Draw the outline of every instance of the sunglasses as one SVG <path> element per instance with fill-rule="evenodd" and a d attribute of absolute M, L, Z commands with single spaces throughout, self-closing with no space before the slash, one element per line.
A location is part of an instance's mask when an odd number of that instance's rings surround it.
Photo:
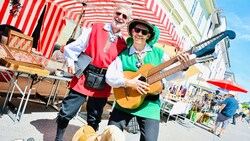
<path fill-rule="evenodd" d="M 114 13 L 118 16 L 122 15 L 123 19 L 127 20 L 125 19 L 127 19 L 127 15 L 123 14 L 119 12 Z"/>
<path fill-rule="evenodd" d="M 144 30 L 136 27 L 134 27 L 134 31 L 137 33 L 140 33 L 141 31 L 142 35 L 146 35 L 150 32 L 148 30 Z"/>

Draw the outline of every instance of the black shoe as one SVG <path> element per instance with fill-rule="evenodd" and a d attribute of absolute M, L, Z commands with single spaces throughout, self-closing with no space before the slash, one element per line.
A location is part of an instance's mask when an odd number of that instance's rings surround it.
<path fill-rule="evenodd" d="M 220 138 L 221 138 L 221 134 L 216 135 Z"/>
<path fill-rule="evenodd" d="M 216 133 L 211 129 L 209 129 L 209 133 L 210 131 L 213 135 L 214 134 Z"/>

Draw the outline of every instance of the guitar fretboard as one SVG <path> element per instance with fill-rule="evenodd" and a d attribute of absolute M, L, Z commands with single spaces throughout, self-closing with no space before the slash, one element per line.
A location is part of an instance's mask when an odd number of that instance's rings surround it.
<path fill-rule="evenodd" d="M 195 57 L 194 59 L 190 59 L 190 60 L 184 63 L 182 63 L 178 62 L 170 66 L 171 68 L 163 72 L 159 73 L 153 75 L 148 77 L 147 82 L 147 83 L 152 84 L 164 78 L 177 72 L 181 71 L 186 68 L 195 64 L 196 62 Z"/>

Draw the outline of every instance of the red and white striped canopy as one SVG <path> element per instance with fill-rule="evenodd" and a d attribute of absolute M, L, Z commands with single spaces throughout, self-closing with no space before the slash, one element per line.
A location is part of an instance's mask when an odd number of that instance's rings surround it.
<path fill-rule="evenodd" d="M 182 42 L 180 38 L 177 34 L 171 21 L 171 18 L 169 14 L 163 11 L 163 9 L 157 4 L 156 0 L 87 0 L 83 1 L 88 5 L 84 6 L 84 8 L 80 1 L 79 3 L 80 0 L 50 0 L 52 1 L 61 7 L 66 11 L 66 16 L 71 19 L 72 19 L 76 21 L 80 18 L 78 16 L 82 14 L 82 9 L 84 9 L 85 13 L 82 18 L 82 25 L 86 27 L 90 26 L 93 23 L 98 21 L 103 22 L 110 22 L 115 8 L 117 4 L 127 4 L 131 5 L 133 10 L 133 14 L 132 19 L 137 18 L 144 19 L 156 25 L 160 30 L 161 31 L 160 38 L 159 42 L 172 45 L 178 48 L 182 48 Z M 124 32 L 126 36 L 128 32 Z"/>
<path fill-rule="evenodd" d="M 4 2 L 0 2 L 0 6 L 1 10 L 0 15 L 0 24 L 9 24 L 14 26 L 22 30 L 26 35 L 32 35 L 35 28 L 37 22 L 45 5 L 46 5 L 46 10 L 40 34 L 40 38 L 38 44 L 38 50 L 42 52 L 45 56 L 50 57 L 55 43 L 61 31 L 65 25 L 65 18 L 71 19 L 77 22 L 79 20 L 79 16 L 82 15 L 81 23 L 82 26 L 89 27 L 92 23 L 97 22 L 110 22 L 115 8 L 117 4 L 130 4 L 133 10 L 133 14 L 132 19 L 137 18 L 144 19 L 156 25 L 161 31 L 160 36 L 159 43 L 171 45 L 176 47 L 179 49 L 183 47 L 183 42 L 177 33 L 171 21 L 171 16 L 167 13 L 158 5 L 157 0 L 84 0 L 34 0 L 20 0 L 22 6 L 20 13 L 18 17 L 14 17 L 10 16 L 9 11 L 10 7 L 9 4 L 10 0 L 5 0 Z M 128 35 L 125 28 L 123 30 L 125 36 Z M 85 6 L 79 1 L 83 1 L 87 4 Z M 86 12 L 83 16 L 82 13 L 83 10 Z"/>
<path fill-rule="evenodd" d="M 10 12 L 11 8 L 10 4 L 11 0 L 3 0 L 5 1 L 0 1 L 0 24 L 4 24 L 11 25 L 19 29 L 25 34 L 31 37 L 33 33 L 36 27 L 37 27 L 38 21 L 46 5 L 46 9 L 42 23 L 42 26 L 40 32 L 40 36 L 37 47 L 38 51 L 41 51 L 43 55 L 49 58 L 51 55 L 55 44 L 61 31 L 65 25 L 65 11 L 60 7 L 49 1 L 45 0 L 20 0 L 21 6 L 22 6 L 18 15 L 16 16 L 11 15 Z"/>

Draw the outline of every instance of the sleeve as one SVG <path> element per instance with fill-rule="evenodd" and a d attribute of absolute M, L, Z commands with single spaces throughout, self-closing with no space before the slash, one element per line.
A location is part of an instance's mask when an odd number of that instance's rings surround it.
<path fill-rule="evenodd" d="M 180 79 L 184 78 L 186 73 L 182 71 L 180 72 L 178 72 L 168 76 L 166 78 L 167 81 L 178 79 Z M 162 62 L 165 62 L 171 59 L 170 58 L 166 53 L 164 53 L 162 58 Z M 169 69 L 168 67 L 164 69 L 162 70 L 165 71 Z"/>
<path fill-rule="evenodd" d="M 74 61 L 77 61 L 78 57 L 80 54 L 80 53 L 85 51 L 87 47 L 88 41 L 89 43 L 89 38 L 92 28 L 83 28 L 82 33 L 76 40 L 76 41 L 73 42 L 65 46 L 64 51 L 64 56 L 66 60 L 68 68 L 69 66 L 74 66 Z"/>
<path fill-rule="evenodd" d="M 227 98 L 223 101 L 222 101 L 221 105 L 222 104 L 228 105 L 227 104 L 229 100 L 229 98 Z"/>
<path fill-rule="evenodd" d="M 125 80 L 124 78 L 121 59 L 118 56 L 109 66 L 106 73 L 106 80 L 107 84 L 108 84 L 112 87 L 116 88 L 120 87 L 125 86 Z"/>

